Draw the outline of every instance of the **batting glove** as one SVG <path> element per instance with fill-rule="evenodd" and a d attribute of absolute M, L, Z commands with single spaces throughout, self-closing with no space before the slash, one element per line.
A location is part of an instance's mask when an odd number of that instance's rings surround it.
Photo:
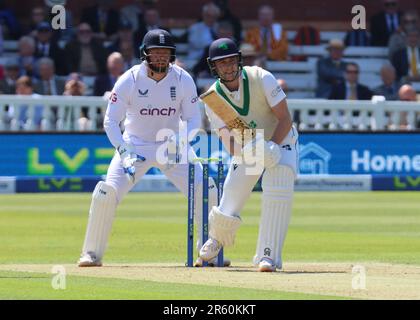
<path fill-rule="evenodd" d="M 245 158 L 245 162 L 248 163 L 252 160 L 255 160 L 257 163 L 265 168 L 271 168 L 277 165 L 281 158 L 281 154 L 280 150 L 279 145 L 272 141 L 265 141 L 263 135 L 257 133 L 256 137 L 245 145 L 242 150 L 242 154 Z"/>

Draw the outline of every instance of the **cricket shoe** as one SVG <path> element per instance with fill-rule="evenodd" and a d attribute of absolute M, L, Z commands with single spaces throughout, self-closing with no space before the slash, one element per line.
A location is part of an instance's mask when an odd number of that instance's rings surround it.
<path fill-rule="evenodd" d="M 215 258 L 214 258 L 209 261 L 208 262 L 208 266 L 211 267 L 217 267 L 218 265 L 217 257 Z M 203 259 L 199 257 L 195 260 L 194 267 L 202 267 L 203 265 Z M 224 258 L 223 263 L 223 267 L 229 267 L 231 264 L 231 260 L 226 258 Z"/>
<path fill-rule="evenodd" d="M 102 262 L 98 259 L 97 259 L 95 254 L 92 252 L 87 252 L 89 253 L 82 254 L 78 262 L 78 266 L 81 267 L 100 267 L 102 266 Z"/>
<path fill-rule="evenodd" d="M 261 272 L 274 272 L 276 271 L 276 267 L 272 260 L 268 258 L 262 258 L 259 264 L 259 268 L 258 271 Z"/>
<path fill-rule="evenodd" d="M 212 238 L 209 238 L 200 249 L 199 256 L 203 261 L 207 261 L 208 262 L 213 259 L 217 257 L 218 254 L 222 247 L 222 245 L 216 240 Z"/>

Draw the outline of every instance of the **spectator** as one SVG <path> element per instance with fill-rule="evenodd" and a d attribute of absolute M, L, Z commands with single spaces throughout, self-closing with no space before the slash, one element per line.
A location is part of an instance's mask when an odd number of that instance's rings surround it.
<path fill-rule="evenodd" d="M 342 40 L 338 39 L 331 39 L 327 48 L 329 56 L 324 58 L 320 58 L 317 63 L 317 71 L 318 83 L 316 93 L 316 98 L 328 98 L 331 94 L 332 87 L 344 81 L 344 72 L 346 67 L 346 63 L 342 60 L 344 48 L 344 44 Z"/>
<path fill-rule="evenodd" d="M 412 86 L 407 84 L 404 84 L 400 89 L 398 93 L 400 102 L 401 101 L 412 102 L 416 102 L 417 100 L 416 92 Z M 400 119 L 400 129 L 410 130 L 414 128 L 408 123 L 407 112 L 401 112 Z M 416 112 L 415 120 L 415 124 L 416 128 L 420 128 L 420 113 Z M 395 129 L 395 125 L 394 127 L 391 127 L 391 129 Z"/>
<path fill-rule="evenodd" d="M 145 7 L 154 5 L 158 0 L 132 0 L 131 3 L 121 8 L 120 13 L 121 20 L 127 21 L 133 26 L 133 30 L 139 30 L 140 26 L 144 24 L 144 17 Z"/>
<path fill-rule="evenodd" d="M 189 28 L 188 35 L 189 53 L 188 58 L 192 60 L 197 60 L 203 55 L 203 50 L 211 44 L 211 42 L 217 39 L 217 21 L 220 15 L 220 9 L 213 3 L 208 3 L 202 7 L 202 21 L 194 24 Z"/>
<path fill-rule="evenodd" d="M 0 22 L 0 56 L 3 55 L 3 51 L 4 43 L 3 35 L 2 26 Z M 2 78 L 1 76 L 0 79 Z"/>
<path fill-rule="evenodd" d="M 304 25 L 306 26 L 303 26 L 298 29 L 295 37 L 293 43 L 298 46 L 305 45 L 319 45 L 320 43 L 320 33 L 318 29 L 309 25 Z M 307 56 L 301 55 L 294 55 L 292 58 L 293 61 L 305 61 L 307 60 Z"/>
<path fill-rule="evenodd" d="M 351 30 L 347 32 L 345 38 L 344 42 L 346 46 L 366 47 L 371 45 L 371 38 L 367 30 L 359 29 L 355 30 Z"/>
<path fill-rule="evenodd" d="M 121 52 L 121 47 L 120 47 L 122 42 L 131 42 L 131 47 L 135 48 L 134 47 L 133 44 L 137 42 L 136 38 L 134 34 L 132 26 L 128 21 L 122 20 L 119 25 L 118 33 L 117 37 L 113 42 L 108 48 L 109 53 L 110 52 Z M 135 53 L 135 57 L 140 55 L 138 47 Z"/>
<path fill-rule="evenodd" d="M 252 44 L 247 43 L 243 43 L 240 47 L 240 51 L 242 56 L 242 64 L 245 66 L 257 66 L 264 67 L 264 64 L 265 60 L 260 57 Z"/>
<path fill-rule="evenodd" d="M 372 40 L 372 46 L 387 47 L 390 36 L 400 27 L 401 12 L 398 7 L 398 0 L 382 0 L 383 4 L 383 11 L 380 12 L 372 17 L 370 23 L 371 32 Z"/>
<path fill-rule="evenodd" d="M 38 60 L 38 64 L 40 79 L 35 85 L 35 92 L 36 92 L 42 95 L 63 95 L 64 89 L 65 81 L 61 79 L 56 77 L 55 72 L 54 63 L 52 59 L 45 57 Z"/>
<path fill-rule="evenodd" d="M 0 27 L 2 34 L 3 39 L 6 40 L 16 40 L 19 38 L 21 29 L 13 11 L 8 8 L 6 4 L 2 1 L 0 3 Z"/>
<path fill-rule="evenodd" d="M 242 26 L 240 21 L 231 11 L 229 7 L 229 0 L 213 0 L 213 2 L 217 5 L 220 10 L 219 22 L 220 21 L 227 21 L 231 24 L 233 28 L 234 37 L 236 44 L 240 44 L 242 40 Z"/>
<path fill-rule="evenodd" d="M 411 10 L 406 12 L 405 12 L 402 19 L 402 23 L 400 27 L 390 38 L 388 46 L 389 50 L 389 59 L 391 60 L 396 52 L 406 47 L 407 39 L 407 30 L 415 28 L 420 28 L 420 23 L 418 14 L 416 10 Z"/>
<path fill-rule="evenodd" d="M 382 85 L 381 85 L 374 89 L 374 95 L 384 96 L 386 100 L 398 100 L 398 94 L 399 86 L 396 80 L 396 72 L 394 67 L 390 64 L 386 64 L 381 68 L 381 72 Z"/>
<path fill-rule="evenodd" d="M 263 58 L 270 60 L 286 60 L 288 53 L 288 47 L 287 32 L 285 31 L 280 23 L 274 23 L 274 11 L 272 7 L 267 5 L 264 5 L 259 8 L 258 15 L 259 25 L 248 30 L 245 37 L 245 42 L 252 44 Z"/>
<path fill-rule="evenodd" d="M 359 66 L 355 63 L 347 63 L 346 67 L 345 78 L 345 82 L 340 83 L 334 86 L 329 97 L 330 100 L 370 100 L 372 96 L 371 90 L 367 87 L 363 85 L 359 84 L 358 80 L 359 76 Z M 342 129 L 344 129 L 353 127 L 353 129 L 359 128 L 360 129 L 364 128 L 364 124 L 360 122 L 360 111 L 353 110 L 352 115 L 352 125 L 348 125 L 346 122 L 346 118 L 344 112 L 340 110 L 338 119 L 339 125 Z M 323 114 L 328 117 L 329 113 L 328 111 Z"/>
<path fill-rule="evenodd" d="M 208 45 L 203 51 L 201 57 L 198 61 L 196 65 L 193 67 L 192 72 L 195 78 L 200 77 L 207 77 L 211 76 L 210 71 L 208 67 L 207 59 L 210 45 Z M 234 33 L 233 26 L 227 21 L 222 21 L 217 25 L 216 34 L 216 38 L 228 38 L 233 39 Z"/>
<path fill-rule="evenodd" d="M 158 10 L 154 7 L 150 7 L 145 10 L 144 15 L 144 23 L 140 25 L 138 29 L 135 32 L 135 41 L 138 43 L 142 43 L 144 37 L 147 32 L 154 29 L 162 29 L 162 27 L 160 23 L 160 16 Z"/>
<path fill-rule="evenodd" d="M 106 74 L 106 67 L 107 51 L 100 40 L 93 39 L 93 34 L 89 24 L 83 23 L 78 26 L 77 38 L 66 45 L 65 50 L 67 57 L 67 64 L 70 72 L 78 72 L 88 76 L 95 76 L 99 74 Z"/>
<path fill-rule="evenodd" d="M 28 113 L 28 105 L 23 105 L 16 109 L 12 105 L 11 110 L 12 114 L 14 114 L 19 117 L 13 121 L 17 121 L 17 125 L 12 123 L 12 127 L 22 130 L 23 129 L 29 130 L 35 128 L 39 130 L 41 128 L 41 124 L 43 112 L 43 106 L 35 106 L 34 109 L 33 119 Z M 28 76 L 23 76 L 18 78 L 16 82 L 16 94 L 20 95 L 29 96 L 36 99 L 41 97 L 33 92 L 33 84 L 31 78 Z"/>
<path fill-rule="evenodd" d="M 26 75 L 30 77 L 35 76 L 34 68 L 33 68 L 36 60 L 34 55 L 35 53 L 35 41 L 32 37 L 28 36 L 24 36 L 19 39 L 18 46 L 18 56 L 20 75 Z"/>
<path fill-rule="evenodd" d="M 119 52 L 120 52 L 124 60 L 124 71 L 126 71 L 135 65 L 140 64 L 141 60 L 136 56 L 135 55 L 135 51 L 133 47 L 133 42 L 131 41 L 124 41 L 120 43 L 120 48 Z"/>
<path fill-rule="evenodd" d="M 35 40 L 35 52 L 34 54 L 35 58 L 49 57 L 53 60 L 57 74 L 62 75 L 66 75 L 67 71 L 66 64 L 64 60 L 64 53 L 56 41 L 52 39 L 53 32 L 51 26 L 48 22 L 42 22 L 36 27 Z"/>
<path fill-rule="evenodd" d="M 37 26 L 42 22 L 47 21 L 48 17 L 46 10 L 46 8 L 42 6 L 37 6 L 32 9 L 31 14 L 31 19 L 29 24 L 24 31 L 23 35 L 29 35 L 33 37 L 35 37 L 36 31 Z"/>
<path fill-rule="evenodd" d="M 5 67 L 5 74 L 4 78 L 0 80 L 0 94 L 15 94 L 16 88 L 16 80 L 18 79 L 19 75 L 19 64 L 17 60 L 12 58 L 6 62 Z"/>
<path fill-rule="evenodd" d="M 71 77 L 65 84 L 65 86 L 63 94 L 65 96 L 84 96 L 86 88 L 85 84 L 80 80 L 75 77 Z M 77 76 L 77 74 L 73 74 L 73 76 Z"/>
<path fill-rule="evenodd" d="M 84 96 L 86 88 L 85 84 L 81 80 L 77 80 L 78 76 L 77 74 L 73 74 L 71 79 L 67 81 L 65 85 L 65 89 L 63 95 L 68 96 Z M 77 115 L 78 119 L 77 120 L 77 129 L 80 131 L 86 131 L 92 128 L 91 123 L 88 117 L 88 107 L 82 107 L 79 115 Z"/>
<path fill-rule="evenodd" d="M 111 91 L 119 77 L 123 74 L 124 70 L 124 60 L 120 52 L 114 52 L 110 54 L 107 60 L 107 66 L 108 74 L 104 75 L 100 75 L 96 77 L 94 85 L 94 96 L 103 96 L 106 91 Z"/>
<path fill-rule="evenodd" d="M 407 39 L 406 47 L 396 52 L 393 57 L 392 63 L 396 70 L 397 76 L 397 80 L 403 82 L 420 81 L 420 60 L 419 33 L 419 29 L 416 27 L 411 27 L 406 31 Z"/>
<path fill-rule="evenodd" d="M 367 87 L 358 83 L 359 73 L 359 66 L 355 63 L 347 63 L 346 67 L 345 80 L 346 81 L 334 86 L 330 95 L 329 99 L 334 100 L 370 100 L 372 96 L 371 90 Z"/>
<path fill-rule="evenodd" d="M 119 18 L 119 12 L 112 8 L 112 4 L 113 0 L 96 0 L 95 5 L 84 9 L 82 15 L 81 22 L 89 24 L 91 28 L 94 33 L 94 36 L 100 39 L 105 40 L 105 39 L 112 40 L 116 34 L 118 30 Z"/>

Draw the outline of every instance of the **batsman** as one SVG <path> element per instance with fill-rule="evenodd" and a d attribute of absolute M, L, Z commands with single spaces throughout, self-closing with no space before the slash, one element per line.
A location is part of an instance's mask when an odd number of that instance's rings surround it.
<path fill-rule="evenodd" d="M 233 40 L 221 38 L 212 43 L 209 49 L 208 65 L 212 73 L 217 79 L 207 92 L 203 93 L 200 97 L 206 105 L 206 111 L 213 129 L 217 132 L 225 147 L 232 154 L 232 161 L 224 185 L 224 192 L 219 206 L 212 207 L 209 216 L 209 239 L 200 250 L 200 256 L 205 262 L 215 258 L 222 247 L 233 246 L 236 233 L 241 223 L 241 212 L 257 181 L 262 175 L 262 208 L 256 252 L 253 261 L 260 272 L 272 272 L 282 268 L 282 251 L 291 215 L 294 184 L 297 173 L 298 147 L 298 133 L 292 122 L 287 103 L 285 94 L 271 73 L 259 67 L 242 67 L 241 54 Z M 254 149 L 255 159 L 262 169 L 258 172 L 252 172 L 243 157 Z M 244 131 L 253 129 L 254 134 L 248 135 L 248 142 L 244 137 Z M 262 148 L 254 147 L 261 144 Z"/>

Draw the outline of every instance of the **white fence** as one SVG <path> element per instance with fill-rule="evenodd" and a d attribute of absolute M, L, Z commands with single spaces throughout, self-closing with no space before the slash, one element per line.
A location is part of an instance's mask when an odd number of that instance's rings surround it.
<path fill-rule="evenodd" d="M 402 129 L 415 130 L 420 121 L 420 103 L 415 102 L 355 101 L 337 101 L 314 99 L 288 99 L 289 108 L 293 117 L 298 124 L 300 130 L 349 130 L 353 129 L 360 130 L 394 130 L 401 129 L 400 124 L 406 124 Z M 32 97 L 13 95 L 0 95 L 0 131 L 92 131 L 103 130 L 102 125 L 107 104 L 107 100 L 101 97 L 43 96 Z"/>
<path fill-rule="evenodd" d="M 8 95 L 0 95 L 0 131 L 31 131 L 35 130 L 48 131 L 77 131 L 86 130 L 91 131 L 102 130 L 102 121 L 107 105 L 107 100 L 101 97 L 71 96 L 30 96 Z"/>

